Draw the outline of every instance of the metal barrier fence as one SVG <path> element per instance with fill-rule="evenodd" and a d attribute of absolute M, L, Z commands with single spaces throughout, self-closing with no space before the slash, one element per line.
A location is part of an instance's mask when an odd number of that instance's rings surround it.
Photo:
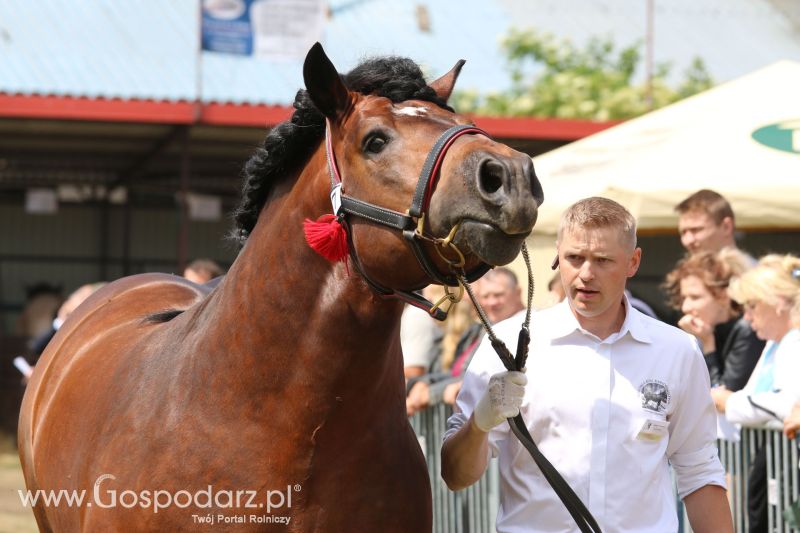
<path fill-rule="evenodd" d="M 790 526 L 785 519 L 785 512 L 799 499 L 800 491 L 800 467 L 797 441 L 788 440 L 779 430 L 761 430 L 766 441 L 769 515 L 769 529 L 778 533 L 791 533 L 799 531 Z"/>
<path fill-rule="evenodd" d="M 751 460 L 763 439 L 759 439 L 760 435 L 755 431 L 744 430 L 741 436 L 743 441 L 736 443 L 724 440 L 718 441 L 720 457 L 726 472 L 726 482 L 728 486 L 728 496 L 732 514 L 735 531 L 747 531 L 747 482 L 749 478 L 749 468 Z"/>
<path fill-rule="evenodd" d="M 718 441 L 720 457 L 726 472 L 729 499 L 736 533 L 748 532 L 747 503 L 747 489 L 752 459 L 761 446 L 766 446 L 767 462 L 769 529 L 770 533 L 800 533 L 800 529 L 791 528 L 784 517 L 784 513 L 797 500 L 800 493 L 800 458 L 797 442 L 788 440 L 777 427 L 773 429 L 760 429 L 742 428 L 740 442 Z M 489 469 L 480 481 L 467 489 L 457 492 L 450 491 L 441 479 L 441 466 L 440 455 L 442 439 L 451 410 L 448 405 L 440 404 L 429 408 L 409 419 L 426 456 L 431 483 L 433 502 L 433 533 L 493 533 L 499 498 L 499 486 L 497 461 L 490 461 Z M 682 514 L 681 532 L 691 533 L 685 510 Z"/>
<path fill-rule="evenodd" d="M 491 461 L 487 471 L 479 482 L 462 491 L 455 492 L 448 490 L 441 477 L 441 463 L 440 456 L 442 440 L 446 427 L 446 420 L 453 410 L 445 404 L 438 404 L 418 413 L 409 420 L 419 440 L 427 461 L 433 500 L 433 533 L 489 533 L 495 531 L 495 521 L 499 499 L 499 491 L 497 461 Z"/>

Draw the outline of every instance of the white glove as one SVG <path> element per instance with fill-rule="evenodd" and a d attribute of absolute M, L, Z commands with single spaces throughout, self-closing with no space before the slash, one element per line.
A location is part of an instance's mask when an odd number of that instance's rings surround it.
<path fill-rule="evenodd" d="M 506 371 L 494 375 L 490 378 L 486 392 L 476 406 L 474 413 L 474 420 L 477 427 L 482 431 L 487 432 L 507 419 L 516 416 L 522 403 L 524 394 L 524 387 L 528 381 L 526 375 L 517 371 Z"/>

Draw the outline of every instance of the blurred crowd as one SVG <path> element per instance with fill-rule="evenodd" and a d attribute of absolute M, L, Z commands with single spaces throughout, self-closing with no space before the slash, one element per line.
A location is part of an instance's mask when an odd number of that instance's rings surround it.
<path fill-rule="evenodd" d="M 15 326 L 16 334 L 28 339 L 28 355 L 16 357 L 14 363 L 26 380 L 32 375 L 33 368 L 51 340 L 70 315 L 88 298 L 95 292 L 106 285 L 106 281 L 82 284 L 64 299 L 60 296 L 60 288 L 47 285 L 40 285 L 28 295 L 28 301 Z M 226 271 L 212 259 L 201 258 L 193 261 L 184 269 L 182 276 L 193 283 L 205 284 L 223 275 Z"/>
<path fill-rule="evenodd" d="M 735 215 L 728 201 L 712 190 L 699 190 L 674 207 L 679 217 L 678 232 L 686 254 L 666 277 L 663 284 L 664 296 L 679 317 L 674 325 L 693 336 L 705 360 L 709 378 L 709 391 L 718 412 L 718 438 L 738 441 L 740 426 L 762 427 L 770 421 L 783 423 L 787 436 L 794 438 L 800 427 L 800 258 L 793 255 L 768 254 L 758 260 L 737 247 Z M 438 402 L 454 405 L 466 367 L 485 334 L 470 303 L 459 303 L 444 323 L 437 323 L 423 311 L 410 307 L 404 312 L 401 327 L 407 385 L 407 411 L 410 416 Z M 506 268 L 495 268 L 473 285 L 477 300 L 493 325 L 525 309 L 515 273 Z M 767 531 L 767 509 L 766 448 L 762 447 L 756 454 L 750 466 L 748 493 L 748 514 L 751 531 Z M 548 306 L 565 299 L 565 291 L 557 274 L 549 283 Z M 626 290 L 626 297 L 633 308 L 657 318 L 651 307 Z M 435 302 L 437 288 L 429 286 L 427 296 Z"/>

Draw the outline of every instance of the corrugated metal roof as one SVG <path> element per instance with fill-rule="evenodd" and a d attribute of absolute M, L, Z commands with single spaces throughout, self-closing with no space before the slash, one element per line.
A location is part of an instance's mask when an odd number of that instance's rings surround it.
<path fill-rule="evenodd" d="M 448 71 L 458 59 L 467 59 L 466 64 L 459 79 L 459 88 L 477 88 L 488 90 L 507 87 L 509 81 L 499 49 L 499 41 L 509 26 L 510 20 L 495 2 L 486 0 L 432 1 L 364 0 L 356 7 L 337 9 L 337 5 L 347 2 L 331 2 L 333 16 L 327 29 L 324 43 L 334 61 L 353 67 L 360 56 L 390 53 L 410 57 L 420 63 L 428 76 L 435 77 Z M 430 20 L 430 32 L 419 31 L 415 13 L 416 5 L 426 6 Z"/>
<path fill-rule="evenodd" d="M 172 100 L 193 98 L 195 84 L 193 60 L 196 38 L 196 6 L 192 1 L 164 2 L 141 0 L 124 1 L 4 0 L 0 5 L 0 90 L 7 93 L 65 95 L 94 97 L 158 99 Z"/>
<path fill-rule="evenodd" d="M 198 1 L 192 0 L 132 0 L 123 2 L 108 0 L 4 0 L 0 5 L 0 92 L 10 93 L 166 100 L 194 100 L 197 90 Z M 432 2 L 428 7 L 432 29 L 428 34 L 417 29 L 415 2 L 390 0 L 342 0 L 330 2 L 330 16 L 322 43 L 339 70 L 350 70 L 363 56 L 392 53 L 416 59 L 431 77 L 447 71 L 460 57 L 469 60 L 460 85 L 464 87 L 501 87 L 508 83 L 497 50 L 497 41 L 509 22 L 497 5 L 478 0 L 455 2 Z M 202 96 L 204 101 L 242 103 L 289 104 L 302 83 L 302 61 L 269 61 L 261 59 L 206 52 L 202 53 Z"/>
<path fill-rule="evenodd" d="M 0 4 L 0 93 L 33 94 L 160 100 L 194 100 L 197 92 L 199 0 L 3 0 Z M 644 38 L 644 1 L 638 0 L 462 0 L 453 3 L 442 0 L 332 0 L 323 40 L 326 50 L 340 71 L 350 70 L 363 56 L 390 53 L 411 57 L 419 62 L 431 78 L 448 70 L 460 58 L 468 59 L 458 88 L 475 88 L 484 92 L 506 88 L 510 82 L 498 41 L 511 26 L 531 26 L 583 42 L 593 35 L 610 35 L 622 46 Z M 676 77 L 695 55 L 702 56 L 716 81 L 728 80 L 781 58 L 800 58 L 800 36 L 793 32 L 789 20 L 767 0 L 656 0 L 656 61 L 673 61 Z M 202 53 L 202 100 L 220 102 L 287 105 L 302 84 L 301 61 L 274 61 L 206 52 Z M 430 32 L 419 30 L 416 11 L 420 5 L 428 11 Z"/>
<path fill-rule="evenodd" d="M 510 21 L 496 4 L 482 0 L 463 0 L 459 3 L 438 1 L 427 4 L 431 26 L 431 32 L 422 32 L 418 27 L 415 11 L 418 1 L 400 0 L 339 0 L 330 2 L 330 14 L 322 41 L 327 53 L 340 71 L 348 71 L 366 56 L 393 54 L 409 57 L 420 63 L 428 76 L 435 77 L 448 71 L 459 58 L 468 59 L 458 85 L 463 88 L 500 89 L 507 87 L 509 82 L 497 44 Z M 303 86 L 301 61 L 272 61 L 207 52 L 203 54 L 203 99 L 213 101 L 238 103 L 253 102 L 273 104 L 290 103 L 297 89 Z"/>

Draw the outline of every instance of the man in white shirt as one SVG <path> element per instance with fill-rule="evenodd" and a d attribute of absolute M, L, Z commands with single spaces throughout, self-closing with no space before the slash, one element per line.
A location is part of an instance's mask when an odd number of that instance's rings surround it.
<path fill-rule="evenodd" d="M 709 380 L 705 362 L 691 336 L 632 309 L 624 295 L 626 280 L 637 272 L 642 250 L 636 247 L 636 221 L 623 206 L 604 198 L 589 198 L 572 205 L 562 217 L 557 241 L 561 280 L 566 293 L 566 301 L 534 315 L 526 374 L 505 371 L 488 341 L 482 344 L 469 367 L 442 448 L 442 476 L 451 489 L 457 490 L 475 483 L 485 471 L 490 456 L 499 456 L 501 499 L 496 530 L 503 532 L 557 532 L 577 530 L 575 524 L 529 455 L 511 433 L 505 420 L 521 412 L 534 441 L 569 483 L 606 532 L 664 532 L 677 530 L 677 516 L 668 462 L 674 467 L 680 497 L 684 500 L 692 527 L 696 533 L 733 532 L 732 522 L 724 487 L 724 472 L 717 456 L 715 410 L 708 393 Z M 524 313 L 520 313 L 496 326 L 496 333 L 514 353 L 517 335 Z"/>

